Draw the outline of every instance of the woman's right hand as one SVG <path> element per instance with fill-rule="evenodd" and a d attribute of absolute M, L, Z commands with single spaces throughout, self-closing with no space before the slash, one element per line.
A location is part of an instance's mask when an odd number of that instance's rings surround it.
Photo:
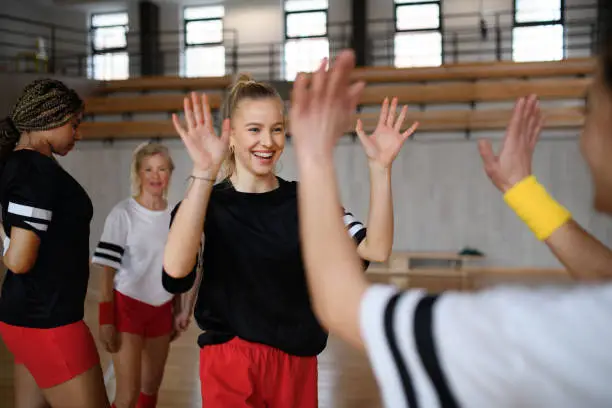
<path fill-rule="evenodd" d="M 99 331 L 100 340 L 105 349 L 110 353 L 116 353 L 119 348 L 116 329 L 115 325 L 109 324 L 105 324 L 100 326 Z"/>
<path fill-rule="evenodd" d="M 202 94 L 200 99 L 196 93 L 191 93 L 191 100 L 188 96 L 184 98 L 184 109 L 186 128 L 181 124 L 176 113 L 172 117 L 174 126 L 184 143 L 193 162 L 195 171 L 200 172 L 214 178 L 219 170 L 229 150 L 229 140 L 230 130 L 229 119 L 225 119 L 223 123 L 221 137 L 218 137 L 214 130 L 212 117 L 206 94 Z"/>

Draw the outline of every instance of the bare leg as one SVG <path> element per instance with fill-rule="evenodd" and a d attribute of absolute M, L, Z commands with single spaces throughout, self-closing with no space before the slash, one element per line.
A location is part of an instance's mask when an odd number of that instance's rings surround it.
<path fill-rule="evenodd" d="M 30 373 L 23 364 L 15 364 L 14 369 L 14 381 L 15 403 L 15 408 L 50 408 L 49 404 L 47 403 L 43 394 Z"/>
<path fill-rule="evenodd" d="M 141 392 L 149 396 L 156 396 L 162 383 L 165 366 L 169 350 L 170 342 L 170 334 L 154 338 L 150 338 L 145 340 L 143 357 L 142 362 L 142 375 Z"/>
<path fill-rule="evenodd" d="M 119 333 L 119 351 L 113 355 L 113 361 L 116 379 L 116 393 L 115 402 L 116 408 L 135 408 L 137 402 L 141 386 L 141 364 L 144 341 L 142 337 L 136 334 L 124 333 Z"/>
<path fill-rule="evenodd" d="M 105 389 L 102 370 L 99 363 L 87 371 L 62 384 L 49 388 L 43 390 L 43 394 L 53 408 L 109 408 L 110 406 Z"/>

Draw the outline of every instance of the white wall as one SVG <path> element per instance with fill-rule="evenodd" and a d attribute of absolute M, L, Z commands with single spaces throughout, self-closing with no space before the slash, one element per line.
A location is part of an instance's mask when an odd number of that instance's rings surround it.
<path fill-rule="evenodd" d="M 544 244 L 536 240 L 528 229 L 504 203 L 500 193 L 494 188 L 484 174 L 475 142 L 459 140 L 434 142 L 423 136 L 407 143 L 396 160 L 393 170 L 393 189 L 395 212 L 395 237 L 394 248 L 398 250 L 428 250 L 457 251 L 466 246 L 476 247 L 487 254 L 487 264 L 503 266 L 555 267 L 559 266 Z M 533 170 L 535 175 L 559 201 L 569 208 L 576 220 L 606 243 L 612 246 L 612 232 L 610 220 L 591 210 L 592 187 L 576 138 L 552 141 L 544 137 L 536 149 Z M 93 201 L 95 209 L 91 240 L 92 248 L 99 238 L 105 218 L 112 206 L 129 194 L 129 167 L 132 149 L 139 143 L 123 141 L 111 144 L 99 142 L 81 142 L 73 153 L 61 159 L 62 164 L 85 186 Z M 362 220 L 366 221 L 369 205 L 369 183 L 366 162 L 361 146 L 346 139 L 337 149 L 336 160 L 344 204 Z M 190 169 L 190 160 L 178 139 L 165 142 L 171 149 L 177 168 L 173 177 L 170 195 L 172 205 L 182 198 L 186 185 L 185 181 Z M 290 143 L 281 159 L 281 176 L 290 179 L 297 177 L 293 148 Z"/>

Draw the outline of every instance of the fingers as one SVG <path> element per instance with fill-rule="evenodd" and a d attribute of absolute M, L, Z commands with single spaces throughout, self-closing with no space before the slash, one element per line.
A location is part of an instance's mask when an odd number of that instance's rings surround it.
<path fill-rule="evenodd" d="M 387 117 L 388 117 L 389 109 L 389 101 L 388 97 L 385 97 L 382 106 L 377 127 L 381 127 L 385 125 Z"/>
<path fill-rule="evenodd" d="M 185 96 L 184 101 L 184 114 L 188 129 L 192 129 L 195 128 L 196 124 L 191 100 Z"/>
<path fill-rule="evenodd" d="M 214 133 L 213 121 L 209 102 L 207 96 L 204 92 L 201 97 L 202 108 L 203 112 L 203 117 L 204 121 L 203 125 L 205 125 L 211 133 L 211 134 L 215 134 Z"/>
<path fill-rule="evenodd" d="M 398 98 L 394 97 L 392 100 L 389 110 L 389 113 L 386 120 L 386 124 L 387 126 L 392 128 L 394 124 L 396 111 L 397 109 L 398 102 Z"/>
<path fill-rule="evenodd" d="M 326 100 L 327 104 L 336 102 L 339 97 L 344 96 L 347 90 L 350 79 L 350 73 L 355 65 L 355 56 L 353 50 L 344 50 L 339 54 L 330 68 L 328 80 L 326 88 Z"/>
<path fill-rule="evenodd" d="M 528 141 L 529 136 L 536 124 L 540 113 L 538 105 L 538 101 L 536 95 L 531 95 L 527 97 L 525 102 L 523 116 L 521 131 L 520 135 L 524 141 Z"/>
<path fill-rule="evenodd" d="M 507 137 L 511 134 L 513 135 L 520 132 L 522 123 L 523 112 L 524 110 L 525 98 L 520 97 L 515 104 L 513 111 L 507 130 Z"/>
<path fill-rule="evenodd" d="M 308 80 L 307 76 L 302 73 L 299 73 L 294 82 L 293 88 L 293 92 L 291 94 L 291 110 L 295 113 L 305 111 L 308 107 L 308 89 L 307 89 L 309 80 Z"/>
<path fill-rule="evenodd" d="M 488 174 L 493 167 L 496 161 L 496 158 L 490 140 L 483 139 L 478 141 L 478 146 L 479 152 L 484 164 L 485 170 Z"/>
<path fill-rule="evenodd" d="M 175 129 L 178 134 L 183 138 L 186 133 L 186 131 L 180 122 L 177 115 L 176 114 L 172 114 L 172 121 Z"/>
<path fill-rule="evenodd" d="M 355 130 L 358 136 L 360 141 L 366 150 L 371 147 L 372 147 L 372 142 L 364 131 L 363 129 L 363 125 L 361 119 L 358 119 L 357 122 L 356 128 Z"/>
<path fill-rule="evenodd" d="M 406 140 L 415 132 L 419 125 L 419 122 L 414 122 L 412 126 L 403 133 L 401 135 L 402 142 L 404 142 Z"/>
<path fill-rule="evenodd" d="M 401 130 L 401 128 L 406 117 L 408 110 L 408 106 L 404 105 L 396 122 L 394 126 L 394 130 L 399 133 Z"/>
<path fill-rule="evenodd" d="M 326 70 L 327 66 L 328 58 L 323 58 L 321 62 L 319 67 L 312 75 L 311 95 L 314 100 L 320 101 L 324 93 L 325 87 L 327 80 Z"/>
<path fill-rule="evenodd" d="M 539 139 L 544 123 L 544 116 L 540 115 L 529 139 L 529 146 L 532 151 L 534 150 L 537 143 Z"/>
<path fill-rule="evenodd" d="M 350 86 L 349 91 L 348 90 L 349 96 L 350 109 L 353 113 L 355 111 L 359 102 L 362 93 L 365 88 L 365 82 L 359 81 Z"/>
<path fill-rule="evenodd" d="M 200 100 L 195 92 L 191 92 L 191 100 L 193 108 L 194 127 L 200 126 L 204 123 L 203 106 L 206 102 L 205 101 L 205 95 L 203 94 Z"/>
<path fill-rule="evenodd" d="M 225 144 L 229 143 L 229 140 L 231 132 L 231 127 L 230 120 L 229 118 L 225 118 L 222 123 L 222 126 L 220 140 L 224 142 Z"/>

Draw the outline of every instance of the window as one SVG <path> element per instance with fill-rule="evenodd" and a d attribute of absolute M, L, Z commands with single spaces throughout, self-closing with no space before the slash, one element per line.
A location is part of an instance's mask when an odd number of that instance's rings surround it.
<path fill-rule="evenodd" d="M 521 62 L 530 61 L 550 61 L 559 60 L 564 57 L 564 14 L 561 0 L 515 0 L 514 23 L 512 34 L 512 45 L 513 60 Z"/>
<path fill-rule="evenodd" d="M 441 0 L 395 0 L 396 33 L 394 40 L 394 48 L 395 52 L 394 63 L 396 67 L 437 66 L 442 64 L 443 58 L 441 23 Z"/>
<path fill-rule="evenodd" d="M 197 6 L 184 8 L 184 20 L 185 50 L 183 62 L 183 67 L 184 75 L 188 77 L 199 77 L 222 76 L 226 75 L 225 58 L 225 47 L 223 43 L 224 38 L 223 33 L 223 27 L 224 7 L 219 5 L 217 6 Z"/>
<path fill-rule="evenodd" d="M 285 36 L 284 59 L 284 75 L 286 80 L 293 81 L 299 72 L 311 72 L 317 68 L 323 58 L 329 57 L 329 42 L 327 36 L 328 0 L 285 0 Z"/>
<path fill-rule="evenodd" d="M 90 37 L 92 54 L 88 68 L 88 77 L 99 80 L 125 79 L 129 77 L 129 56 L 127 50 L 128 12 L 117 12 L 115 13 L 93 14 L 91 17 L 91 24 Z"/>

